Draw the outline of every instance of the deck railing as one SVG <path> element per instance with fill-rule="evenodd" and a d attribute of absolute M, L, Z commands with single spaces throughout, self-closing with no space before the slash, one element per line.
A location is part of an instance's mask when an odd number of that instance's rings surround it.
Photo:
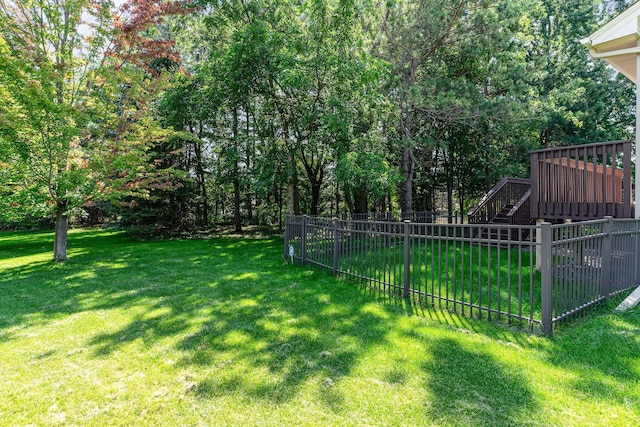
<path fill-rule="evenodd" d="M 631 153 L 632 146 L 631 141 L 613 141 L 608 142 L 531 151 L 531 214 L 533 218 L 586 220 L 612 216 L 618 218 L 632 218 Z"/>
<path fill-rule="evenodd" d="M 531 224 L 535 223 L 531 216 L 531 191 L 529 188 L 517 203 L 511 209 L 507 215 L 510 224 L 514 225 Z"/>

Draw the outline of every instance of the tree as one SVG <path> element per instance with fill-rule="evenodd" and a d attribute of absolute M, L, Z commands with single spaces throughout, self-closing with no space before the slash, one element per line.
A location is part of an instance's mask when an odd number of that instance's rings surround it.
<path fill-rule="evenodd" d="M 456 196 L 460 213 L 465 212 L 465 201 L 476 197 L 503 175 L 526 173 L 526 168 L 518 170 L 512 166 L 528 162 L 527 150 L 532 146 L 527 136 L 528 88 L 522 77 L 526 68 L 524 57 L 524 38 L 519 35 L 520 19 L 525 10 L 522 5 L 509 3 L 478 8 L 461 16 L 456 31 L 456 38 L 440 49 L 422 69 L 422 77 L 418 87 L 422 102 L 417 108 L 417 119 L 421 125 L 419 135 L 426 141 L 421 149 L 428 152 L 426 166 L 427 170 L 436 172 L 428 178 L 440 184 L 445 194 L 449 216 L 453 214 Z M 425 167 L 418 162 L 417 168 Z"/>
<path fill-rule="evenodd" d="M 598 0 L 583 1 L 577 0 L 540 0 L 533 3 L 524 16 L 530 40 L 527 51 L 527 60 L 530 65 L 529 73 L 537 123 L 538 145 L 545 147 L 629 138 L 628 126 L 633 123 L 634 87 L 632 83 L 617 73 L 603 61 L 594 61 L 579 41 L 597 29 L 599 24 L 626 8 L 625 2 L 602 2 Z"/>
<path fill-rule="evenodd" d="M 602 62 L 593 62 L 578 40 L 625 1 L 611 1 L 600 7 L 597 1 L 521 0 L 510 2 L 467 0 L 440 3 L 423 0 L 394 0 L 380 3 L 356 0 L 314 0 L 302 2 L 224 0 L 215 2 L 202 0 L 203 12 L 189 19 L 181 17 L 176 29 L 192 76 L 184 78 L 181 86 L 169 90 L 162 104 L 165 125 L 194 134 L 193 139 L 182 139 L 183 167 L 198 182 L 198 193 L 194 200 L 197 212 L 205 212 L 209 203 L 214 217 L 231 216 L 237 229 L 256 214 L 279 219 L 286 203 L 288 213 L 324 213 L 345 201 L 351 212 L 390 208 L 399 201 L 403 211 L 440 209 L 434 202 L 444 194 L 448 211 L 464 210 L 502 175 L 528 175 L 528 151 L 541 145 L 625 137 L 632 93 Z M 613 95 L 615 102 L 601 102 L 604 93 Z M 400 182 L 394 194 L 387 186 Z"/>
<path fill-rule="evenodd" d="M 500 172 L 505 164 L 498 152 L 508 152 L 507 141 L 515 141 L 508 137 L 506 124 L 524 110 L 526 87 L 522 82 L 523 58 L 522 38 L 519 33 L 519 19 L 525 9 L 520 2 L 498 3 L 479 0 L 465 0 L 448 3 L 445 8 L 428 1 L 404 2 L 388 2 L 383 19 L 383 33 L 379 55 L 389 61 L 392 71 L 388 86 L 389 96 L 395 107 L 389 138 L 395 164 L 402 172 L 403 182 L 399 192 L 402 211 L 412 211 L 417 206 L 421 209 L 434 210 L 435 193 L 443 191 L 446 195 L 449 214 L 454 211 L 454 192 L 458 190 L 459 209 L 463 211 L 466 198 L 474 194 L 479 186 L 484 187 L 489 179 L 485 171 Z M 492 166 L 481 170 L 478 159 L 486 157 Z"/>
<path fill-rule="evenodd" d="M 159 113 L 164 120 L 162 125 L 172 128 L 180 133 L 172 137 L 171 150 L 181 152 L 181 161 L 176 163 L 175 167 L 193 175 L 197 186 L 197 193 L 193 195 L 195 206 L 196 225 L 205 226 L 209 225 L 210 197 L 207 185 L 207 175 L 209 171 L 209 163 L 205 157 L 205 152 L 209 149 L 209 145 L 204 139 L 207 134 L 207 124 L 210 119 L 210 114 L 215 111 L 215 106 L 205 90 L 206 81 L 201 74 L 196 76 L 191 76 L 182 75 L 177 83 L 167 90 L 161 100 L 159 107 Z"/>
<path fill-rule="evenodd" d="M 384 46 L 381 53 L 392 65 L 391 95 L 396 105 L 396 142 L 401 154 L 401 166 L 403 182 L 400 194 L 402 212 L 413 212 L 413 189 L 416 157 L 414 152 L 418 128 L 416 122 L 416 111 L 421 101 L 417 93 L 416 86 L 419 82 L 421 67 L 443 47 L 451 37 L 461 16 L 467 11 L 469 1 L 459 0 L 442 4 L 429 1 L 420 0 L 415 2 L 409 1 L 395 1 L 387 2 L 382 28 L 384 33 Z"/>
<path fill-rule="evenodd" d="M 138 1 L 123 4 L 120 16 L 112 12 L 110 2 L 48 0 L 18 1 L 2 0 L 0 4 L 1 17 L 0 56 L 0 90 L 4 96 L 1 113 L 0 134 L 3 161 L 11 166 L 14 179 L 10 197 L 3 199 L 17 209 L 26 201 L 36 202 L 54 213 L 56 219 L 54 253 L 54 261 L 65 261 L 69 213 L 93 198 L 94 194 L 103 192 L 110 188 L 117 189 L 117 185 L 107 185 L 103 173 L 112 174 L 119 168 L 120 180 L 134 177 L 149 140 L 139 138 L 155 138 L 154 132 L 134 125 L 149 116 L 149 101 L 160 87 L 161 80 L 150 79 L 132 66 L 153 76 L 160 74 L 153 67 L 154 59 L 176 60 L 167 41 L 153 39 L 145 35 L 166 14 L 181 13 L 183 3 L 164 3 L 157 0 Z"/>

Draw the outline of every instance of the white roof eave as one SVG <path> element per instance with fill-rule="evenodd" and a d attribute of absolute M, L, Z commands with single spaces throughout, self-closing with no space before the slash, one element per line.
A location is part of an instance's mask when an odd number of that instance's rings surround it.
<path fill-rule="evenodd" d="M 640 2 L 636 2 L 623 12 L 588 37 L 581 40 L 581 43 L 587 47 L 594 58 L 603 59 L 624 75 L 634 82 L 637 82 L 637 73 L 636 60 L 640 52 L 639 44 L 640 36 L 639 32 Z"/>
<path fill-rule="evenodd" d="M 635 36 L 638 32 L 638 18 L 640 15 L 640 2 L 636 2 L 609 22 L 593 33 L 588 38 L 593 46 L 601 45 L 619 39 L 630 36 Z"/>

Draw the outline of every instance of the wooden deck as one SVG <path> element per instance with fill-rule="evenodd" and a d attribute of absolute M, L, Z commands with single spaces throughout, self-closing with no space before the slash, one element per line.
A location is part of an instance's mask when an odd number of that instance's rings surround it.
<path fill-rule="evenodd" d="M 633 218 L 631 153 L 632 141 L 626 140 L 531 151 L 531 218 L 586 220 L 612 216 L 618 218 Z"/>

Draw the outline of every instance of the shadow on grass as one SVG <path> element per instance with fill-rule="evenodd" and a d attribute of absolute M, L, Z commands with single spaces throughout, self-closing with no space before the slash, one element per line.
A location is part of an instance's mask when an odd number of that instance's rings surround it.
<path fill-rule="evenodd" d="M 431 421 L 436 424 L 442 419 L 457 425 L 521 425 L 524 420 L 528 419 L 527 414 L 535 411 L 536 406 L 525 376 L 514 368 L 510 369 L 504 364 L 481 352 L 462 347 L 458 342 L 451 339 L 439 339 L 431 348 L 431 360 L 423 367 L 429 378 L 427 385 L 432 397 L 428 412 L 432 417 Z"/>
<path fill-rule="evenodd" d="M 247 257 L 236 256 L 237 261 L 222 262 L 225 266 L 212 284 L 196 283 L 174 295 L 167 295 L 147 307 L 146 312 L 152 313 L 164 308 L 166 312 L 157 316 L 141 315 L 125 327 L 114 332 L 97 335 L 90 343 L 97 357 L 106 357 L 129 341 L 142 338 L 146 346 L 170 336 L 175 337 L 175 347 L 182 354 L 177 366 L 187 370 L 194 365 L 205 369 L 210 374 L 199 379 L 194 391 L 202 399 L 231 393 L 241 395 L 243 399 L 265 399 L 272 402 L 281 402 L 292 398 L 302 384 L 311 379 L 326 404 L 339 407 L 344 397 L 328 385 L 349 374 L 356 361 L 373 345 L 384 341 L 387 332 L 384 322 L 375 314 L 363 309 L 369 302 L 356 288 L 344 286 L 323 273 L 280 266 L 259 272 L 253 262 L 264 263 L 260 256 L 256 256 L 257 261 Z M 217 260 L 225 260 L 225 256 L 216 256 Z M 272 249 L 272 242 L 263 249 Z"/>
<path fill-rule="evenodd" d="M 622 405 L 634 401 L 628 406 L 637 408 L 640 401 L 637 385 L 640 374 L 640 306 L 623 314 L 613 310 L 619 301 L 613 300 L 596 308 L 571 324 L 563 326 L 554 337 L 547 353 L 548 360 L 553 364 L 576 373 L 576 378 L 569 385 L 577 395 L 587 399 L 597 396 L 615 401 Z M 628 393 L 631 389 L 633 396 Z"/>
<path fill-rule="evenodd" d="M 91 231 L 70 234 L 70 260 L 62 265 L 38 260 L 3 269 L 0 279 L 0 339 L 8 341 L 24 327 L 83 311 L 116 310 L 129 316 L 126 324 L 105 332 L 97 331 L 86 345 L 95 357 L 106 358 L 138 339 L 148 348 L 167 342 L 179 355 L 176 364 L 182 369 L 207 373 L 194 379 L 193 393 L 203 399 L 231 393 L 246 399 L 264 399 L 275 402 L 290 400 L 302 387 L 313 386 L 328 409 L 339 410 L 344 398 L 331 384 L 350 374 L 360 357 L 365 357 L 372 347 L 384 342 L 393 326 L 388 319 L 389 312 L 422 317 L 454 328 L 529 348 L 540 347 L 552 362 L 582 374 L 594 368 L 626 382 L 633 381 L 633 372 L 618 372 L 626 360 L 637 360 L 640 318 L 613 317 L 611 327 L 602 326 L 600 336 L 590 336 L 588 324 L 576 339 L 585 352 L 576 352 L 573 334 L 561 334 L 551 342 L 533 338 L 528 333 L 435 309 L 427 309 L 352 283 L 341 282 L 318 270 L 289 266 L 281 263 L 282 240 L 219 239 L 198 241 L 133 242 L 115 234 Z M 433 396 L 430 412 L 436 425 L 438 412 L 459 424 L 514 423 L 535 407 L 525 378 L 487 355 L 460 346 L 456 341 L 441 339 L 423 347 L 433 357 L 423 368 L 429 377 L 428 388 Z M 2 251 L 10 246 L 13 256 L 26 256 L 41 253 L 49 236 L 0 242 Z M 407 381 L 404 371 L 391 369 L 382 379 L 392 385 Z M 592 388 L 607 384 L 602 378 L 575 385 L 577 392 L 591 393 Z M 624 339 L 623 347 L 613 355 L 604 354 L 608 342 L 618 335 Z M 594 353 L 611 359 L 604 364 L 594 361 Z M 416 340 L 425 340 L 423 334 L 408 330 Z M 612 395 L 619 392 L 609 386 Z"/>
<path fill-rule="evenodd" d="M 1 311 L 9 315 L 0 317 L 0 333 L 3 340 L 11 340 L 26 327 L 85 311 L 102 311 L 108 319 L 110 309 L 127 321 L 118 327 L 96 332 L 86 345 L 96 358 L 109 358 L 114 352 L 127 351 L 126 346 L 138 339 L 146 349 L 168 342 L 180 355 L 176 363 L 180 369 L 210 372 L 199 377 L 193 391 L 203 399 L 223 393 L 238 393 L 247 398 L 258 398 L 276 402 L 288 400 L 309 380 L 328 407 L 339 407 L 344 399 L 336 389 L 329 386 L 349 373 L 358 359 L 373 345 L 384 341 L 388 325 L 374 312 L 363 309 L 372 302 L 359 288 L 340 283 L 324 272 L 288 266 L 280 260 L 282 240 L 255 240 L 221 239 L 196 241 L 132 242 L 119 236 L 89 232 L 69 234 L 69 248 L 76 253 L 63 265 L 46 261 L 28 262 L 5 270 L 0 280 L 0 289 L 6 295 L 0 303 Z M 18 256 L 26 256 L 44 251 L 39 238 L 19 246 Z"/>
<path fill-rule="evenodd" d="M 424 304 L 417 300 L 405 300 L 397 296 L 390 296 L 388 292 L 375 285 L 361 286 L 364 294 L 369 298 L 383 304 L 388 308 L 398 313 L 403 313 L 408 316 L 417 316 L 461 332 L 477 334 L 522 347 L 533 348 L 546 348 L 543 341 L 538 339 L 540 334 L 536 329 L 533 333 L 530 327 L 523 322 L 505 320 L 504 316 L 499 319 L 494 315 L 492 320 L 488 321 L 485 313 L 478 314 L 475 310 L 471 316 L 467 307 L 463 315 L 458 305 L 455 310 L 453 304 L 439 303 L 440 302 Z M 357 282 L 353 282 L 353 286 L 358 286 Z"/>
<path fill-rule="evenodd" d="M 199 386 L 197 392 L 201 397 L 214 396 L 221 392 L 241 390 L 246 398 L 264 398 L 276 402 L 291 398 L 299 385 L 313 377 L 317 387 L 333 406 L 343 399 L 327 386 L 349 374 L 356 361 L 368 351 L 369 347 L 385 340 L 386 330 L 384 322 L 374 314 L 361 310 L 366 302 L 353 293 L 345 293 L 345 300 L 327 302 L 319 295 L 302 291 L 286 291 L 286 295 L 270 297 L 268 304 L 259 302 L 257 306 L 243 309 L 221 306 L 212 311 L 212 321 L 205 324 L 201 331 L 182 341 L 179 345 L 185 356 L 181 362 L 185 365 L 196 364 L 212 367 L 212 375 Z M 265 295 L 256 295 L 257 300 L 264 301 Z M 214 319 L 226 319 L 222 326 Z"/>
<path fill-rule="evenodd" d="M 64 314 L 73 314 L 91 307 L 90 296 L 95 297 L 99 295 L 134 291 L 137 284 L 131 285 L 116 276 L 131 264 L 126 259 L 134 244 L 113 232 L 81 231 L 74 230 L 69 235 L 69 259 L 63 263 L 51 262 L 53 233 L 3 233 L 0 237 L 0 265 L 2 269 L 0 276 L 0 291 L 3 296 L 0 300 L 0 333 L 3 339 L 10 339 L 11 333 L 6 330 L 13 327 L 21 327 Z M 110 301 L 98 303 L 106 308 L 115 306 L 122 302 L 116 298 Z"/>

